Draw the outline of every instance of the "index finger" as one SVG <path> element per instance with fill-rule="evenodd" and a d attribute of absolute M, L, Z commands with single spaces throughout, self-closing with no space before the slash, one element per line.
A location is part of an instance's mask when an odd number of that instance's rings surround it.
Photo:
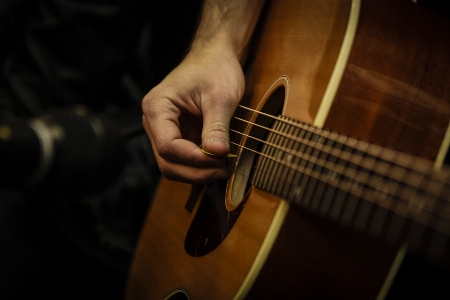
<path fill-rule="evenodd" d="M 198 146 L 191 142 L 182 138 L 180 130 L 176 123 L 170 120 L 170 118 L 158 117 L 157 119 L 153 119 L 151 125 L 145 116 L 143 116 L 143 125 L 153 144 L 157 153 L 162 159 L 179 164 L 195 167 L 213 167 L 222 166 L 224 163 L 224 159 L 220 157 L 214 157 L 209 155 L 205 155 Z"/>

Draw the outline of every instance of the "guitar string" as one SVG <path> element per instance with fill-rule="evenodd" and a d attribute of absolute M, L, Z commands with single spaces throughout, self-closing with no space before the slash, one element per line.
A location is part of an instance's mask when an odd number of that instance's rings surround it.
<path fill-rule="evenodd" d="M 392 181 L 396 181 L 414 187 L 413 184 L 405 183 L 403 173 L 409 170 L 414 171 L 413 169 L 403 167 L 395 164 L 395 162 L 387 162 L 377 161 L 377 159 L 369 158 L 363 156 L 349 151 L 344 151 L 336 149 L 331 146 L 309 140 L 281 132 L 255 123 L 254 125 L 278 135 L 282 136 L 311 148 L 335 157 L 344 161 L 347 163 L 351 163 L 368 171 L 370 171 L 381 177 L 389 177 Z M 238 131 L 230 129 L 230 131 L 252 139 L 261 143 L 275 148 L 291 155 L 298 157 L 307 161 L 311 161 L 311 156 L 297 152 L 298 151 L 292 152 L 291 149 L 271 143 Z M 425 172 L 421 171 L 419 175 L 428 176 L 433 179 L 440 180 L 444 183 L 447 183 L 441 178 L 434 178 L 432 172 Z M 439 197 L 440 192 L 432 189 L 429 193 L 436 197 Z M 320 163 L 329 164 L 329 161 L 318 158 Z M 415 161 L 410 156 L 407 160 L 412 160 L 410 164 Z M 334 168 L 328 168 L 330 171 L 337 172 Z M 338 165 L 339 168 L 344 168 L 344 165 Z M 340 175 L 348 175 L 349 178 L 350 175 L 343 173 Z M 319 166 L 326 167 L 323 164 Z M 383 172 L 379 170 L 386 170 Z M 388 168 L 390 172 L 387 172 Z"/>
<path fill-rule="evenodd" d="M 429 161 L 371 144 L 343 136 L 333 132 L 318 129 L 312 126 L 304 125 L 302 129 L 315 134 L 320 133 L 321 137 L 344 145 L 354 150 L 358 150 L 365 154 L 373 155 L 373 159 L 353 152 L 339 150 L 327 145 L 280 132 L 270 128 L 236 117 L 235 119 L 261 128 L 269 132 L 273 132 L 296 142 L 301 143 L 314 149 L 334 156 L 345 161 L 366 169 L 381 176 L 389 177 L 392 180 L 408 185 L 416 190 L 417 180 L 417 176 L 422 177 L 422 180 L 428 179 L 439 184 L 433 186 L 433 192 L 435 197 L 439 196 L 445 186 L 450 186 L 450 173 L 447 168 L 445 173 L 444 168 L 439 172 L 435 171 Z M 284 117 L 277 117 L 266 114 L 267 116 L 279 121 L 296 127 L 298 122 L 290 120 L 286 121 Z M 404 172 L 408 172 L 408 179 L 412 183 L 406 182 Z M 375 159 L 375 164 L 372 163 Z M 385 172 L 389 169 L 390 172 Z M 439 185 L 441 188 L 439 192 Z M 240 134 L 244 133 L 236 132 Z"/>
<path fill-rule="evenodd" d="M 392 172 L 390 174 L 391 180 L 400 181 L 403 179 L 402 174 L 403 169 L 395 165 L 369 158 L 363 156 L 349 151 L 344 151 L 334 148 L 331 146 L 319 143 L 303 138 L 296 137 L 270 128 L 259 126 L 275 134 L 285 137 L 295 142 L 301 143 L 302 145 L 332 156 L 343 161 L 346 163 L 350 163 L 369 171 L 369 170 L 379 176 L 387 176 L 386 171 L 383 172 L 379 170 L 386 170 L 386 166 L 390 166 Z M 311 158 L 318 159 L 320 166 L 325 167 L 324 163 L 329 165 L 330 161 L 314 157 L 310 155 L 301 153 L 297 151 L 293 151 L 289 148 L 265 141 L 241 132 L 231 129 L 230 131 L 272 147 L 294 156 L 298 157 L 307 161 L 311 161 Z M 333 168 L 327 168 L 331 171 L 338 172 Z M 342 165 L 337 165 L 341 168 L 345 167 Z M 341 172 L 342 175 L 350 175 Z M 377 163 L 374 165 L 373 160 Z"/>
<path fill-rule="evenodd" d="M 424 169 L 432 169 L 432 165 L 429 160 L 413 156 L 376 145 L 367 143 L 363 141 L 357 140 L 344 135 L 340 135 L 334 132 L 318 128 L 308 124 L 293 120 L 283 116 L 279 117 L 264 113 L 241 105 L 240 107 L 271 118 L 277 121 L 285 123 L 302 129 L 306 131 L 326 139 L 330 139 L 336 142 L 347 146 L 355 150 L 358 150 L 366 154 L 374 156 L 380 162 L 385 161 L 422 174 Z M 311 141 L 306 139 L 299 140 L 297 136 L 287 135 L 283 132 L 275 131 L 271 128 L 263 127 L 265 130 L 274 132 L 293 140 L 304 143 Z M 251 125 L 262 127 L 262 126 L 244 119 L 234 118 Z M 447 176 L 437 176 L 435 179 L 447 183 Z M 319 145 L 322 146 L 323 144 L 315 142 L 315 145 Z M 446 168 L 446 172 L 448 175 L 448 168 Z M 437 174 L 443 174 L 443 172 L 438 172 Z M 359 155 L 353 153 L 352 156 Z M 328 148 L 333 151 L 332 147 Z"/>
<path fill-rule="evenodd" d="M 276 148 L 290 155 L 294 155 L 306 162 L 306 166 L 301 166 L 298 164 L 293 164 L 288 161 L 281 159 L 277 157 L 268 155 L 258 151 L 238 144 L 233 142 L 233 144 L 246 150 L 252 151 L 260 156 L 267 158 L 277 163 L 296 171 L 305 173 L 306 172 L 314 172 L 319 174 L 313 177 L 326 183 L 331 179 L 338 180 L 347 185 L 349 181 L 344 180 L 337 176 L 324 175 L 323 169 L 330 171 L 334 175 L 346 176 L 350 180 L 353 185 L 357 184 L 362 187 L 362 186 L 369 185 L 374 191 L 381 192 L 377 187 L 381 185 L 377 182 L 375 183 L 371 180 L 368 181 L 358 180 L 368 173 L 366 172 L 362 172 L 355 169 L 346 168 L 346 166 L 338 164 L 318 158 L 313 161 L 311 160 L 311 156 L 307 154 L 299 154 L 296 152 L 286 151 L 284 147 L 278 146 L 272 143 L 266 143 L 266 145 Z M 398 195 L 391 192 L 394 185 L 389 183 L 389 181 L 384 181 L 383 184 L 385 188 L 384 193 L 392 197 L 398 197 Z M 318 166 L 323 168 L 321 172 L 314 171 L 313 168 Z M 312 167 L 306 167 L 308 163 L 312 164 Z M 350 189 L 343 189 L 346 191 L 350 192 Z M 270 170 L 266 173 L 270 174 Z M 389 185 L 388 189 L 385 185 Z M 320 175 L 323 179 L 319 178 Z"/>
<path fill-rule="evenodd" d="M 405 201 L 412 196 L 406 192 L 404 187 L 400 189 L 400 194 L 398 194 L 399 186 L 395 187 L 393 195 L 387 195 L 383 197 L 385 202 L 381 202 L 375 196 L 379 197 L 383 195 L 366 193 L 366 190 L 359 186 L 354 186 L 353 191 L 346 188 L 342 188 L 342 181 L 338 180 L 334 185 L 334 187 L 344 191 L 344 193 L 353 194 L 358 199 L 357 204 L 360 200 L 364 200 L 370 203 L 374 203 L 397 215 L 401 216 L 405 220 L 411 220 L 413 224 L 419 224 L 425 228 L 428 228 L 440 233 L 447 241 L 450 236 L 450 207 L 448 203 L 448 199 L 444 199 L 443 197 L 449 198 L 442 193 L 444 188 L 449 189 L 449 178 L 448 173 L 445 181 L 444 176 L 434 176 L 435 172 L 430 174 L 423 174 L 422 168 L 423 164 L 414 165 L 414 159 L 410 156 L 402 160 L 400 164 L 396 164 L 396 156 L 398 152 L 390 151 L 389 155 L 385 155 L 382 148 L 377 146 L 377 150 L 372 161 L 375 164 L 379 165 L 381 159 L 386 159 L 388 162 L 383 164 L 387 167 L 380 169 L 385 171 L 378 174 L 389 178 L 391 174 L 395 173 L 394 178 L 400 178 L 400 183 L 402 183 L 404 178 L 411 178 L 406 176 L 405 173 L 413 173 L 419 169 L 421 172 L 417 172 L 422 177 L 419 182 L 424 188 L 433 180 L 438 181 L 440 187 L 431 191 L 438 191 L 439 197 L 431 199 L 427 202 L 421 199 L 415 202 Z M 346 220 L 345 225 L 357 228 L 361 230 L 372 230 L 369 228 L 379 228 L 374 230 L 381 234 L 382 230 L 391 219 L 384 215 L 382 220 L 376 218 L 376 211 L 371 207 L 368 210 L 362 211 L 363 207 L 359 204 L 350 205 L 354 209 L 347 210 L 346 205 L 348 196 L 344 196 L 335 190 L 331 190 L 332 197 L 340 196 L 341 201 L 335 205 L 331 199 L 330 195 L 326 196 L 329 190 L 320 192 L 318 196 L 316 190 L 311 193 L 303 192 L 300 196 L 306 195 L 305 199 L 301 199 L 302 203 L 295 203 L 301 205 L 305 209 L 310 210 L 315 212 L 319 211 L 326 216 L 332 217 L 336 220 Z M 297 142 L 300 144 L 307 142 L 308 145 L 300 146 L 304 149 L 310 147 L 308 153 L 314 153 L 314 151 L 327 155 L 335 155 L 336 159 L 346 160 L 345 166 L 350 162 L 357 166 L 361 166 L 360 161 L 365 162 L 365 157 L 359 154 L 351 153 L 346 150 L 336 153 L 328 150 L 335 150 L 331 146 L 305 139 L 304 132 L 312 133 L 307 127 L 302 133 L 301 137 L 285 133 L 283 129 L 277 130 L 267 127 L 263 129 L 268 132 L 272 132 L 277 136 L 281 136 L 289 141 L 281 139 L 283 146 L 279 146 L 279 139 L 275 139 L 274 143 L 256 138 L 260 144 L 261 143 L 284 153 L 283 155 L 290 155 L 299 156 L 298 147 L 293 153 L 291 149 L 284 146 Z M 275 185 L 275 189 L 266 190 L 286 199 L 283 193 L 277 186 L 285 187 L 286 183 L 290 186 L 288 193 L 292 194 L 292 185 L 301 183 L 304 186 L 312 184 L 314 190 L 321 186 L 317 182 L 307 180 L 306 182 L 301 179 L 295 182 L 286 177 L 291 174 L 288 171 L 275 167 L 275 169 L 263 169 L 264 173 L 273 172 L 266 177 L 271 178 L 277 178 L 278 182 L 270 184 Z M 308 154 L 306 166 L 313 164 L 312 168 L 305 168 L 299 172 L 305 173 L 305 170 L 309 170 L 308 177 L 314 177 L 319 181 L 327 184 L 325 189 L 329 188 L 330 182 L 321 172 L 315 172 L 313 168 L 317 163 L 317 155 L 314 157 L 315 161 L 311 160 Z M 410 241 L 411 235 L 397 235 L 391 233 L 390 241 L 394 238 L 397 242 L 406 241 Z M 335 143 L 336 139 L 329 138 L 336 133 L 325 133 L 319 132 L 328 142 Z M 268 115 L 274 119 L 279 120 L 279 122 L 291 125 L 296 128 L 297 123 L 291 121 L 287 122 L 281 117 L 275 117 Z M 400 200 L 404 200 L 405 205 L 400 207 L 394 198 L 395 195 L 400 196 Z M 275 156 L 269 155 L 267 159 L 286 165 L 282 160 L 278 160 Z M 415 193 L 419 192 L 417 188 L 411 185 L 415 182 L 411 181 L 407 181 Z M 351 147 L 345 140 L 340 144 L 350 147 L 351 151 L 359 147 Z M 327 165 L 328 170 L 336 168 L 337 164 L 333 163 Z M 254 139 L 255 138 L 239 131 L 233 131 L 236 133 Z M 357 175 L 349 178 L 360 178 L 361 172 L 352 170 Z M 386 186 L 386 181 L 382 182 L 376 182 L 375 186 Z M 372 184 L 373 176 L 367 181 L 358 181 Z M 392 168 L 399 168 L 401 172 L 392 172 Z M 363 153 L 368 153 L 365 151 L 360 146 L 359 150 Z M 408 225 L 408 232 L 412 230 L 412 225 Z M 388 229 L 384 229 L 387 230 L 382 235 L 388 235 Z M 233 143 L 238 147 L 243 147 L 239 144 Z M 368 218 L 361 217 L 361 213 Z M 258 155 L 264 154 L 256 151 Z M 298 159 L 306 159 L 303 156 Z M 367 171 L 363 175 L 368 176 Z M 279 177 L 277 175 L 281 175 L 281 183 Z M 401 222 L 403 228 L 405 223 Z M 346 157 L 342 157 L 343 152 Z M 324 162 L 319 161 L 319 165 Z M 377 192 L 376 187 L 373 191 Z M 366 147 L 370 145 L 365 143 Z M 362 218 L 365 220 L 361 223 Z M 358 146 L 358 142 L 354 143 Z M 274 154 L 278 154 L 275 150 Z M 424 179 L 429 175 L 428 179 Z M 325 160 L 325 163 L 330 162 Z M 251 151 L 254 149 L 247 149 Z M 367 167 L 367 165 L 362 166 Z M 432 170 L 432 168 L 427 169 Z"/>
<path fill-rule="evenodd" d="M 338 157 L 342 159 L 344 159 L 342 156 L 338 155 L 340 153 L 336 153 L 336 151 L 326 151 L 329 150 L 334 150 L 327 146 L 322 144 L 316 143 L 302 139 L 299 140 L 298 137 L 295 137 L 281 133 L 270 128 L 264 127 L 265 130 L 271 131 L 277 133 L 275 134 L 280 134 L 290 139 L 294 139 L 299 142 L 302 142 L 308 144 L 308 146 L 312 147 L 321 151 L 327 152 Z M 347 169 L 347 174 L 343 173 L 339 169 L 337 172 L 335 168 L 336 164 L 333 164 L 328 161 L 324 162 L 327 166 L 323 165 L 323 161 L 324 160 L 320 160 L 321 166 L 326 168 L 335 173 L 336 173 L 340 172 L 342 176 L 343 175 L 347 176 L 349 171 Z M 298 153 L 293 153 L 285 150 L 287 149 L 273 144 L 270 144 L 270 146 L 279 148 L 279 150 L 298 156 Z M 379 192 L 379 189 L 376 187 L 380 185 L 380 182 L 376 182 L 372 187 L 375 191 Z M 352 163 L 359 165 L 358 164 L 355 159 L 350 156 L 348 156 L 352 159 L 344 158 L 347 160 Z M 281 122 L 285 122 L 285 120 L 281 118 L 272 116 L 273 115 L 267 115 L 267 116 L 278 120 Z M 386 170 L 393 167 L 395 167 L 391 165 L 387 165 L 387 166 Z M 386 172 L 382 172 L 380 176 L 386 176 Z M 392 194 L 389 196 L 393 197 L 397 196 L 398 198 L 398 194 Z M 373 175 L 370 180 L 369 183 L 373 183 L 373 177 L 374 179 Z M 268 143 L 259 139 L 258 139 L 260 143 L 264 143 Z M 310 162 L 312 160 L 308 157 L 307 156 L 306 160 Z M 398 189 L 397 184 L 394 185 L 396 191 Z M 299 158 L 305 159 L 304 154 L 299 156 L 303 156 Z M 337 166 L 342 169 L 343 168 L 342 164 Z M 367 182 L 360 182 L 360 184 L 367 184 Z M 423 202 L 417 205 L 422 207 Z M 329 138 L 329 134 L 328 136 L 321 134 L 327 138 Z M 363 172 L 363 175 L 367 175 L 367 172 Z M 363 166 L 363 167 L 368 168 L 367 164 Z M 294 123 L 293 126 L 297 126 L 297 123 Z M 403 178 L 394 178 L 398 180 Z M 239 132 L 235 131 L 237 133 L 242 134 L 244 134 Z M 320 148 L 316 146 L 320 144 Z M 362 160 L 361 156 L 358 160 Z M 409 201 L 407 205 L 411 205 Z M 433 205 L 427 205 L 433 207 L 435 206 Z M 357 173 L 360 175 L 362 173 L 361 172 Z M 389 172 L 392 173 L 399 173 L 397 172 Z M 257 124 L 253 125 L 259 126 L 261 126 Z M 241 145 L 235 144 L 239 147 Z M 351 170 L 351 172 L 356 172 L 353 170 Z M 360 176 L 355 176 L 358 178 L 360 178 Z M 258 113 L 260 112 L 256 111 L 254 111 Z M 356 155 L 352 154 L 354 158 L 354 156 Z M 388 182 L 387 182 L 388 185 L 390 183 Z M 385 186 L 387 184 L 385 183 L 384 183 Z M 389 188 L 391 190 L 392 188 L 393 187 Z M 432 212 L 432 209 L 429 210 Z M 248 122 L 252 124 L 254 123 Z M 249 138 L 253 138 L 255 137 L 251 137 Z M 420 209 L 424 209 L 423 207 Z M 425 209 L 427 208 L 426 206 Z"/>
<path fill-rule="evenodd" d="M 318 128 L 311 125 L 294 120 L 284 116 L 275 116 L 241 105 L 238 106 L 238 107 L 256 114 L 262 115 L 272 119 L 301 129 L 326 139 L 330 139 L 335 142 L 340 143 L 354 149 L 373 156 L 381 161 L 386 161 L 404 168 L 414 170 L 421 174 L 422 174 L 425 168 L 433 169 L 432 165 L 428 160 L 413 156 L 376 145 L 345 136 L 332 131 Z M 234 119 L 247 123 L 249 125 L 257 126 L 267 131 L 274 132 L 288 138 L 301 143 L 308 142 L 310 140 L 300 139 L 296 136 L 286 134 L 247 120 L 235 116 Z M 438 176 L 435 178 L 445 183 L 447 178 Z M 310 141 L 316 145 L 323 145 L 319 143 Z M 442 171 L 435 174 L 442 174 Z M 332 151 L 332 147 L 328 148 Z"/>
<path fill-rule="evenodd" d="M 367 158 L 364 158 L 363 162 L 366 162 L 366 164 L 362 166 L 359 162 L 363 159 L 357 155 L 353 153 L 351 155 L 347 152 L 339 151 L 345 153 L 347 157 L 351 158 L 347 161 L 361 166 L 369 170 L 371 168 L 372 172 L 377 171 L 377 166 L 386 171 L 380 173 L 380 176 L 384 176 L 389 177 L 385 174 L 388 174 L 387 171 L 388 170 L 392 171 L 389 174 L 391 178 L 396 180 L 405 185 L 404 176 L 405 170 L 400 169 L 393 164 L 392 160 L 396 157 L 391 155 L 391 159 L 389 159 L 389 164 L 384 163 L 377 161 L 375 165 L 371 162 L 371 167 L 367 167 Z M 328 150 L 335 150 L 320 143 L 316 143 L 308 141 L 304 139 L 299 139 L 297 136 L 287 135 L 278 131 L 265 127 L 265 129 L 276 133 L 281 134 L 290 139 L 294 139 L 299 142 L 306 143 L 310 146 L 321 151 L 327 152 L 334 155 L 339 158 L 343 159 L 343 157 L 337 154 L 336 155 L 336 151 L 330 151 Z M 413 168 L 408 168 L 411 164 L 411 159 L 409 158 L 403 162 L 406 162 L 402 165 L 406 165 L 409 171 L 414 170 Z M 435 178 L 430 177 L 430 179 L 437 180 L 441 180 L 443 183 L 448 185 L 448 182 L 444 181 L 439 177 Z M 321 135 L 328 139 L 329 139 L 330 135 L 330 131 L 326 131 L 325 134 Z M 269 115 L 268 116 L 284 122 L 284 119 L 279 118 Z M 298 123 L 289 122 L 289 124 L 293 124 L 294 127 Z M 400 174 L 396 177 L 391 175 L 393 174 Z M 380 156 L 379 154 L 378 157 L 374 157 L 378 160 Z M 367 148 L 368 143 L 364 143 Z M 377 148 L 381 150 L 383 148 L 379 147 Z M 390 151 L 395 154 L 397 152 Z M 418 190 L 415 186 L 414 190 Z M 335 132 L 331 134 L 336 135 Z M 320 148 L 316 146 L 319 144 Z M 360 146 L 359 149 L 363 150 Z M 423 175 L 423 172 L 419 173 Z M 293 153 L 296 155 L 298 153 Z M 352 159 L 354 157 L 358 158 Z M 443 189 L 441 187 L 441 192 Z M 439 196 L 438 194 L 434 196 Z M 281 149 L 285 151 L 285 149 Z M 404 189 L 401 190 L 404 191 Z"/>
<path fill-rule="evenodd" d="M 293 139 L 291 135 L 285 134 L 273 129 L 262 126 L 261 127 L 267 129 L 273 133 L 293 140 L 303 145 L 319 151 L 328 155 L 332 155 L 338 159 L 345 161 L 345 163 L 351 163 L 366 170 L 367 171 L 358 171 L 358 175 L 366 174 L 370 171 L 376 175 L 371 174 L 372 178 L 376 176 L 383 177 L 388 177 L 393 182 L 399 182 L 405 185 L 409 184 L 404 182 L 404 174 L 407 170 L 395 165 L 378 161 L 351 152 L 339 150 L 327 145 L 296 137 Z M 230 131 L 252 139 L 266 145 L 277 149 L 283 152 L 309 162 L 313 159 L 317 161 L 316 165 L 326 168 L 327 170 L 349 177 L 347 178 L 360 177 L 352 174 L 353 170 L 341 164 L 332 164 L 329 160 L 323 159 L 306 154 L 298 152 L 284 146 L 268 142 L 250 135 L 231 129 Z M 435 197 L 439 197 L 441 193 L 434 188 L 427 193 Z M 425 176 L 432 176 L 432 174 L 426 173 L 420 173 Z M 409 187 L 415 188 L 411 183 Z M 380 169 L 385 171 L 381 173 Z M 339 168 L 337 171 L 335 167 Z M 342 155 L 343 152 L 346 156 Z M 361 182 L 362 184 L 366 182 Z"/>
<path fill-rule="evenodd" d="M 411 219 L 424 226 L 432 228 L 446 235 L 449 235 L 449 225 L 437 221 L 444 220 L 449 220 L 450 216 L 444 211 L 433 209 L 435 203 L 421 203 L 414 206 L 407 202 L 407 209 L 406 211 L 394 201 L 394 195 L 385 194 L 385 196 L 389 196 L 391 198 L 381 197 L 377 188 L 371 193 L 367 194 L 366 190 L 360 185 L 349 185 L 341 180 L 334 178 L 336 180 L 330 180 L 330 178 L 326 178 L 322 173 L 315 171 L 311 168 L 305 167 L 297 168 L 289 165 L 275 157 L 271 156 L 235 143 L 233 144 L 246 150 L 251 151 L 261 156 L 269 159 L 308 176 L 322 182 L 339 189 L 358 198 L 378 205 L 390 211 L 394 211 L 399 215 L 408 219 Z M 437 217 L 435 225 L 428 224 L 432 216 Z M 282 178 L 283 182 L 289 185 L 295 184 L 287 179 Z M 262 171 L 266 176 L 268 173 L 270 178 L 273 174 L 268 171 Z M 426 219 L 423 218 L 424 213 L 428 212 Z M 256 170 L 256 167 L 251 167 L 255 170 Z"/>

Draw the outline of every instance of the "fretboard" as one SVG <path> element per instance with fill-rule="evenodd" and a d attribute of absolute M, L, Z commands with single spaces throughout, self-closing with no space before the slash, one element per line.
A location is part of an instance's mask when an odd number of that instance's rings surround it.
<path fill-rule="evenodd" d="M 432 259 L 440 261 L 449 248 L 450 226 L 450 173 L 447 168 L 436 171 L 432 162 L 370 144 L 332 132 L 316 128 L 281 116 L 271 129 L 259 157 L 253 179 L 253 183 L 256 187 L 276 195 L 298 207 L 340 223 L 345 226 L 382 238 L 391 243 L 401 243 L 406 242 L 410 249 L 422 252 Z"/>

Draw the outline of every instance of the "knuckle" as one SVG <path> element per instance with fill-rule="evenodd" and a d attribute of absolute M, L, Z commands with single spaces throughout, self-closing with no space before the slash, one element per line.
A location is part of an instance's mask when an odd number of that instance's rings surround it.
<path fill-rule="evenodd" d="M 169 147 L 165 145 L 158 145 L 156 146 L 158 153 L 158 155 L 163 159 L 167 160 L 171 159 L 171 154 L 170 147 Z"/>
<path fill-rule="evenodd" d="M 209 125 L 207 129 L 206 127 L 206 133 L 209 134 L 218 134 L 226 136 L 228 136 L 228 130 L 229 130 L 227 125 L 217 121 Z"/>
<path fill-rule="evenodd" d="M 192 175 L 192 177 L 190 177 L 190 181 L 194 184 L 201 184 L 205 183 L 205 181 L 203 177 L 199 174 L 194 172 Z"/>

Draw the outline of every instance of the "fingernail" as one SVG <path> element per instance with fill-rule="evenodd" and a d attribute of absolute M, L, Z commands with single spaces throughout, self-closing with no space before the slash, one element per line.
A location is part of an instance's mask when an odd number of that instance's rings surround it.
<path fill-rule="evenodd" d="M 209 138 L 209 141 L 219 141 L 223 143 L 228 147 L 229 147 L 229 143 L 225 140 L 221 138 Z"/>

